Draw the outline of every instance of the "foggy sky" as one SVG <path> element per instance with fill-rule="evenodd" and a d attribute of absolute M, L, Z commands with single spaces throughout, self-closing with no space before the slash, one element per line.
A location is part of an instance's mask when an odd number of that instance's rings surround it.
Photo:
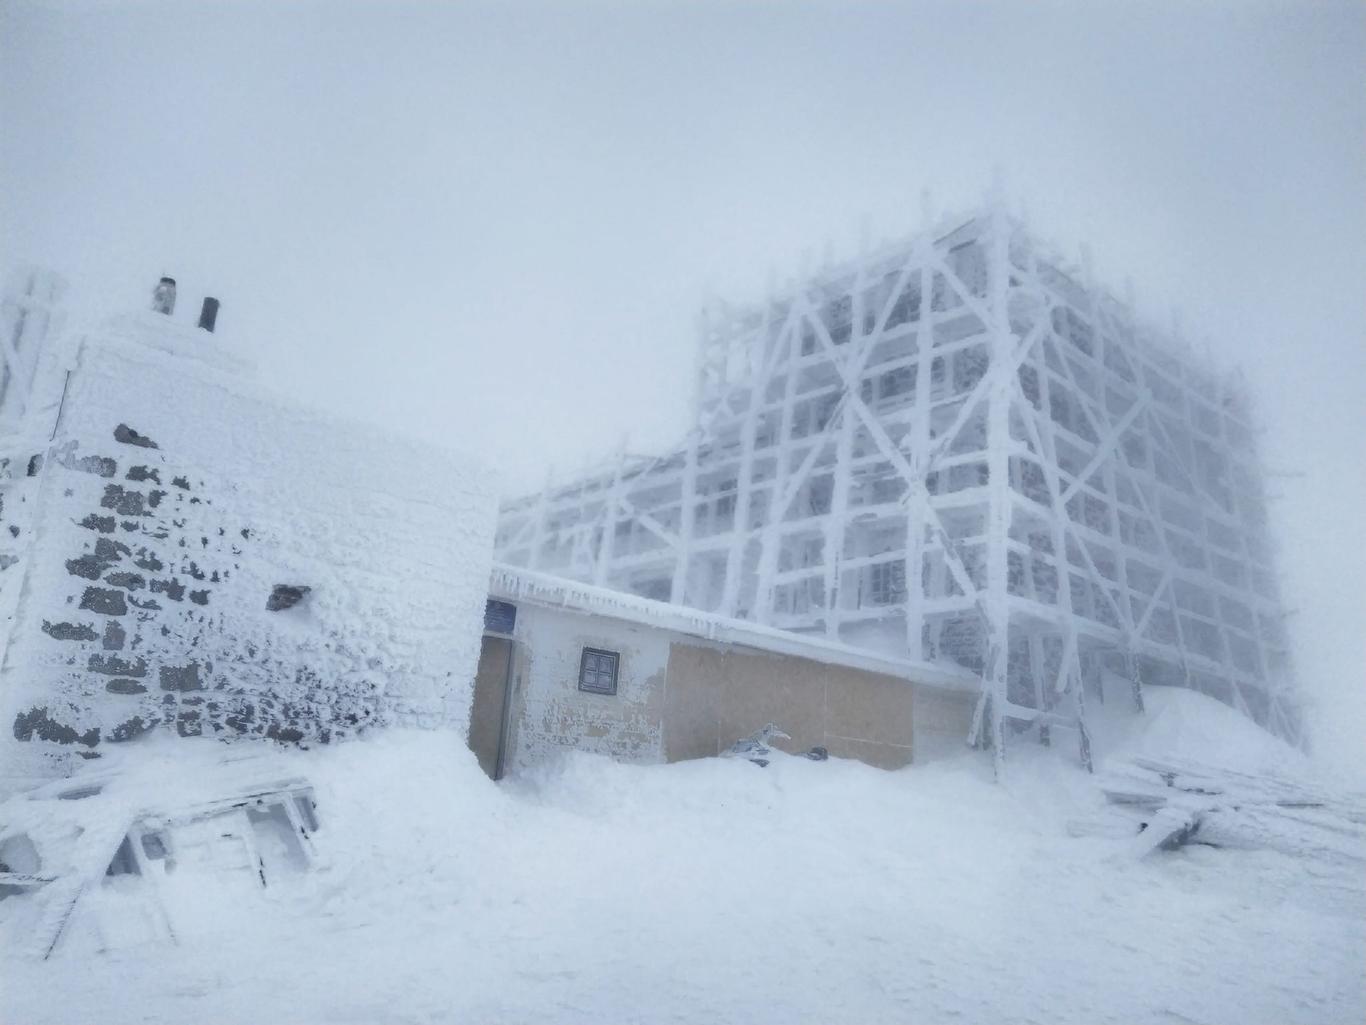
<path fill-rule="evenodd" d="M 1176 306 L 1186 335 L 1246 372 L 1266 430 L 1262 438 L 1303 685 L 1318 701 L 1316 738 L 1323 753 L 1361 769 L 1366 713 L 1366 543 L 1366 452 L 1366 6 L 1359 3 L 1104 4 L 213 4 L 45 5 L 7 0 L 0 16 L 0 265 L 36 262 L 68 276 L 78 308 L 92 315 L 143 305 L 160 274 L 177 277 L 185 319 L 207 292 L 223 299 L 218 338 L 255 356 L 271 384 L 317 405 L 484 455 L 515 491 L 538 485 L 552 461 L 563 475 L 629 437 L 632 452 L 664 449 L 687 429 L 697 310 L 708 293 L 747 301 L 824 253 L 850 254 L 863 217 L 880 238 L 917 228 L 923 188 L 941 211 L 977 203 L 1000 164 L 1012 199 L 1040 234 L 1070 251 L 1089 240 L 1100 280 L 1118 291 L 1131 278 L 1144 313 L 1167 325 Z"/>

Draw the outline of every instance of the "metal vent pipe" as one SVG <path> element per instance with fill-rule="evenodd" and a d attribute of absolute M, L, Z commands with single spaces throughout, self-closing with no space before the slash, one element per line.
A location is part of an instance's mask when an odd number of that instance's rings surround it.
<path fill-rule="evenodd" d="M 213 297 L 204 297 L 198 326 L 211 333 L 214 331 L 216 320 L 220 305 L 219 300 Z"/>

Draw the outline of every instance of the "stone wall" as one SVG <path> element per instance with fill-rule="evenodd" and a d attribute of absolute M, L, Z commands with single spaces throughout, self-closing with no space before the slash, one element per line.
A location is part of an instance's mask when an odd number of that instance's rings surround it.
<path fill-rule="evenodd" d="M 490 476 L 451 454 L 391 439 L 284 403 L 253 385 L 249 370 L 224 355 L 213 336 L 150 314 L 125 320 L 58 353 L 22 438 L 12 439 L 0 463 L 0 587 L 8 641 L 0 674 L 6 771 L 60 771 L 71 761 L 161 727 L 183 735 L 326 744 L 383 723 L 465 726 L 490 559 L 495 500 Z"/>

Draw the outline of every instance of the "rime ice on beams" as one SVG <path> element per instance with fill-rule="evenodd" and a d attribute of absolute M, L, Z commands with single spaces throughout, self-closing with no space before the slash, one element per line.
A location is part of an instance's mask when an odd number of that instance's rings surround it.
<path fill-rule="evenodd" d="M 577 481 L 504 506 L 497 541 L 500 560 L 660 599 L 923 659 L 954 661 L 983 676 L 974 739 L 1003 754 L 1007 734 L 1077 744 L 1087 761 L 1084 702 L 1108 697 L 1142 707 L 1142 681 L 1190 687 L 1219 698 L 1279 735 L 1301 740 L 1251 417 L 1238 377 L 1213 369 L 1048 251 L 1002 209 L 990 208 L 836 267 L 758 305 L 708 310 L 699 347 L 696 426 L 679 448 L 656 458 L 625 457 Z"/>

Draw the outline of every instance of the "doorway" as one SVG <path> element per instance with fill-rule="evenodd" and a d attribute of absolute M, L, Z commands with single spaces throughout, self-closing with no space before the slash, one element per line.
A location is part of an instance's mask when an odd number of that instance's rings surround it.
<path fill-rule="evenodd" d="M 510 638 L 485 634 L 482 643 L 470 715 L 469 746 L 476 756 L 481 767 L 490 778 L 496 780 L 502 778 L 504 766 L 513 642 Z"/>

